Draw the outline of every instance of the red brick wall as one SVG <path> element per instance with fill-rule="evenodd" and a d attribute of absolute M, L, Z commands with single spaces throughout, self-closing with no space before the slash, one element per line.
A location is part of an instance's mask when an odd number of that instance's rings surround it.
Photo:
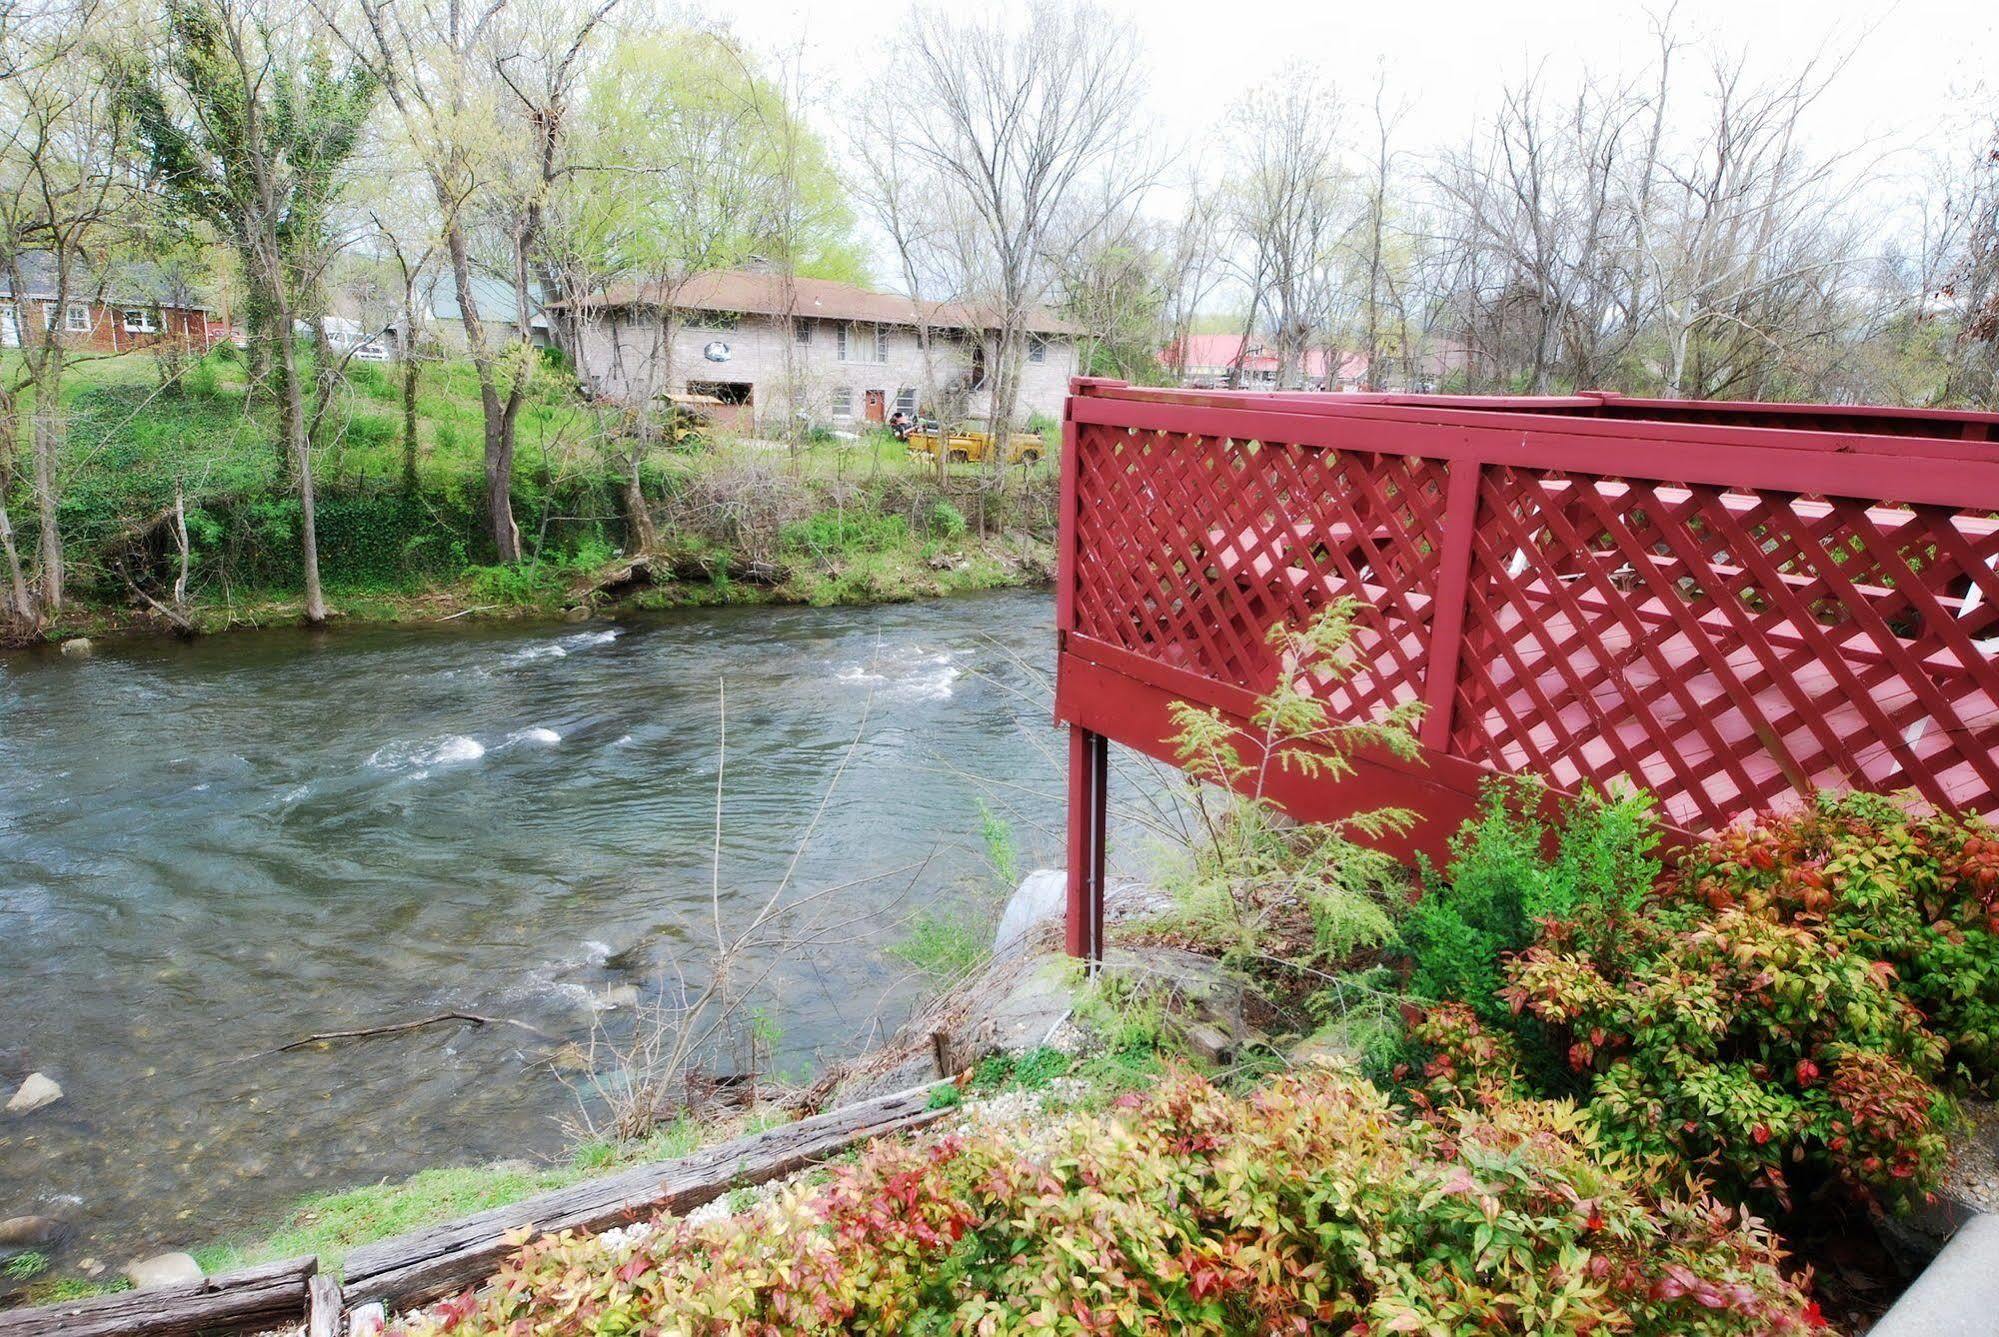
<path fill-rule="evenodd" d="M 91 313 L 91 329 L 87 334 L 69 329 L 62 308 L 54 312 L 54 330 L 65 337 L 66 346 L 108 353 L 147 348 L 173 336 L 205 350 L 207 321 L 204 311 L 171 307 L 129 308 L 146 310 L 156 328 L 152 333 L 124 329 L 125 306 L 102 303 L 72 303 L 68 305 L 88 305 Z M 43 333 L 43 300 L 32 297 L 16 305 L 22 338 L 32 340 Z"/>

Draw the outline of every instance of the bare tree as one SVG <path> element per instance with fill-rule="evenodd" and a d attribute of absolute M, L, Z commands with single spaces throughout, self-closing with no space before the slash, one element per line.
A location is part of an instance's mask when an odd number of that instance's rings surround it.
<path fill-rule="evenodd" d="M 1277 388 L 1302 386 L 1307 352 L 1326 325 L 1331 292 L 1327 268 L 1349 225 L 1348 174 L 1342 162 L 1340 103 L 1333 88 L 1310 66 L 1292 65 L 1279 78 L 1245 96 L 1229 118 L 1229 137 L 1243 165 L 1228 180 L 1230 222 L 1239 240 L 1238 276 L 1250 294 L 1250 315 L 1245 328 L 1245 346 L 1260 313 L 1266 316 L 1278 359 Z"/>
<path fill-rule="evenodd" d="M 939 207 L 975 225 L 977 246 L 959 253 L 967 281 L 959 285 L 965 295 L 987 309 L 993 344 L 990 399 L 992 429 L 1003 433 L 1016 418 L 1027 322 L 1054 284 L 1051 252 L 1064 211 L 1092 189 L 1104 210 L 1096 220 L 1060 229 L 1065 245 L 1089 237 L 1149 185 L 1154 174 L 1142 143 L 1137 112 L 1143 83 L 1137 41 L 1132 27 L 1090 4 L 1059 8 L 1047 0 L 1036 0 L 1019 24 L 961 21 L 938 9 L 913 12 L 885 63 L 896 75 L 880 90 L 893 140 L 883 151 L 913 155 L 952 197 Z"/>
<path fill-rule="evenodd" d="M 129 218 L 138 183 L 125 162 L 128 122 L 121 113 L 119 85 L 83 59 L 95 33 L 98 8 L 91 0 L 79 0 L 35 12 L 9 11 L 2 62 L 11 75 L 0 83 L 0 258 L 16 301 L 6 315 L 8 340 L 21 348 L 21 372 L 5 389 L 0 418 L 9 438 L 0 463 L 10 465 L 22 392 L 31 396 L 30 484 L 36 529 L 34 594 L 31 605 L 9 518 L 0 513 L 0 550 L 5 552 L 11 616 L 24 625 L 38 625 L 60 613 L 65 597 L 65 557 L 58 510 L 59 477 L 67 417 L 63 396 L 72 336 L 48 313 L 66 311 L 71 301 L 90 298 L 95 288 L 92 262 Z M 40 322 L 29 318 L 24 263 L 31 253 L 49 269 L 51 302 Z"/>

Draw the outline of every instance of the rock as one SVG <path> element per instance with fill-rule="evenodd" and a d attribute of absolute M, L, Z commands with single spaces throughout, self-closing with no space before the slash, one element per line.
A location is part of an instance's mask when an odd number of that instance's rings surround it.
<path fill-rule="evenodd" d="M 1357 1061 L 1358 1056 L 1350 1046 L 1337 1037 L 1322 1032 L 1307 1037 L 1294 1044 L 1287 1052 L 1287 1058 L 1294 1067 L 1326 1066 L 1349 1066 Z"/>
<path fill-rule="evenodd" d="M 639 989 L 633 985 L 627 984 L 612 987 L 601 994 L 593 996 L 591 1003 L 594 1010 L 603 1011 L 637 1007 L 640 1000 Z"/>
<path fill-rule="evenodd" d="M 204 1274 L 194 1259 L 185 1252 L 168 1252 L 132 1262 L 124 1270 L 125 1275 L 138 1290 L 199 1282 Z"/>
<path fill-rule="evenodd" d="M 8 1102 L 6 1108 L 9 1113 L 27 1113 L 60 1100 L 63 1096 L 62 1087 L 38 1071 L 30 1074 Z"/>
<path fill-rule="evenodd" d="M 76 637 L 61 642 L 60 651 L 65 656 L 82 658 L 91 656 L 94 652 L 94 645 L 88 637 Z"/>
<path fill-rule="evenodd" d="M 386 1325 L 386 1307 L 380 1302 L 373 1302 L 361 1306 L 350 1312 L 348 1327 L 349 1337 L 381 1337 Z"/>
<path fill-rule="evenodd" d="M 1066 909 L 1066 873 L 1059 869 L 1040 869 L 1030 873 L 1011 896 L 1003 910 L 991 950 L 996 958 L 1021 950 L 1034 929 L 1042 922 L 1061 919 Z"/>
<path fill-rule="evenodd" d="M 593 1069 L 588 1053 L 579 1045 L 574 1042 L 565 1042 L 549 1054 L 547 1060 L 556 1071 L 577 1073 L 588 1072 Z"/>
<path fill-rule="evenodd" d="M 942 1075 L 937 1070 L 934 1046 L 925 1045 L 889 1066 L 855 1073 L 842 1080 L 827 1101 L 826 1109 L 838 1108 L 939 1080 Z"/>
<path fill-rule="evenodd" d="M 94 1257 L 89 1257 L 81 1260 L 77 1265 L 78 1270 L 88 1277 L 94 1278 L 101 1275 L 106 1270 L 106 1265 L 100 1260 Z"/>
<path fill-rule="evenodd" d="M 67 1229 L 66 1223 L 54 1217 L 35 1215 L 25 1215 L 0 1220 L 0 1250 L 30 1249 L 55 1243 Z"/>
<path fill-rule="evenodd" d="M 592 615 L 591 609 L 586 605 L 577 605 L 564 610 L 563 617 L 565 622 L 574 624 L 588 621 Z"/>
<path fill-rule="evenodd" d="M 1060 925 L 1066 913 L 1067 897 L 1066 873 L 1059 869 L 1038 869 L 1029 874 L 1009 899 L 995 933 L 993 951 L 996 958 L 1024 950 L 1042 924 Z M 1105 916 L 1109 923 L 1160 915 L 1173 907 L 1170 896 L 1142 882 L 1112 883 L 1105 895 Z"/>

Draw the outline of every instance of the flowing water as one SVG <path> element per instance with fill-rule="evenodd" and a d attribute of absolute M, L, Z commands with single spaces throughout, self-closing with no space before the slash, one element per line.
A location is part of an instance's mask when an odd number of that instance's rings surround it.
<path fill-rule="evenodd" d="M 0 1115 L 0 1216 L 53 1212 L 77 1223 L 64 1257 L 93 1253 L 114 1263 L 156 1247 L 187 1247 L 267 1225 L 300 1195 L 446 1164 L 560 1154 L 577 1099 L 545 1060 L 553 1042 L 590 1036 L 596 1005 L 625 983 L 653 991 L 712 934 L 717 756 L 725 753 L 719 876 L 724 927 L 755 913 L 798 854 L 792 895 L 839 886 L 824 903 L 856 921 L 835 946 L 785 968 L 777 984 L 778 1065 L 795 1068 L 865 1040 L 878 1016 L 892 1026 L 914 986 L 883 949 L 911 908 L 988 895 L 975 776 L 1002 783 L 987 800 L 1011 811 L 1025 866 L 1058 859 L 1061 779 L 1042 678 L 1052 661 L 1052 605 L 1044 593 L 1011 593 L 880 609 L 718 610 L 561 627 L 479 627 L 240 633 L 201 641 L 106 647 L 87 661 L 47 654 L 0 659 L 0 1083 L 40 1070 L 61 1083 L 64 1100 L 26 1116 Z M 423 1017 L 446 1009 L 513 1018 L 549 1033 L 455 1025 L 274 1053 L 307 1034 Z M 842 763 L 845 769 L 810 840 L 806 828 Z"/>

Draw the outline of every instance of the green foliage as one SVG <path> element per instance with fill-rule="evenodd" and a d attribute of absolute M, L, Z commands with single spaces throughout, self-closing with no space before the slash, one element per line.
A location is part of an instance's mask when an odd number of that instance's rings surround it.
<path fill-rule="evenodd" d="M 46 1254 L 33 1250 L 28 1250 L 16 1254 L 0 1265 L 0 1275 L 15 1281 L 25 1281 L 35 1278 L 48 1269 L 50 1261 Z"/>
<path fill-rule="evenodd" d="M 981 832 L 987 863 L 992 872 L 995 883 L 1003 892 L 1010 893 L 1021 881 L 1018 852 L 1010 824 L 980 800 Z"/>
<path fill-rule="evenodd" d="M 1653 854 L 1659 839 L 1649 794 L 1607 797 L 1588 790 L 1563 805 L 1555 833 L 1539 817 L 1546 792 L 1532 780 L 1496 779 L 1484 788 L 1478 816 L 1452 837 L 1445 876 L 1426 875 L 1424 893 L 1401 926 L 1401 946 L 1414 963 L 1409 986 L 1420 997 L 1463 1000 L 1488 1021 L 1500 1016 L 1503 959 L 1528 947 L 1539 924 L 1554 918 L 1571 922 L 1590 948 L 1614 957 L 1661 869 Z"/>
<path fill-rule="evenodd" d="M 1769 817 L 1731 830 L 1700 848 L 1672 889 L 1672 904 L 1713 910 L 1739 908 L 1823 934 L 1830 943 L 1887 966 L 1896 992 L 1923 1013 L 1930 1029 L 1947 1043 L 1950 1073 L 1965 1088 L 1991 1094 L 1999 1084 L 1999 833 L 1980 818 L 1920 812 L 1872 795 L 1823 795 L 1809 810 L 1791 817 Z"/>
<path fill-rule="evenodd" d="M 323 1267 L 337 1270 L 350 1249 L 422 1226 L 518 1201 L 532 1194 L 571 1183 L 582 1177 L 581 1171 L 563 1168 L 540 1170 L 504 1165 L 428 1169 L 404 1180 L 312 1196 L 299 1202 L 274 1234 L 254 1244 L 219 1246 L 197 1251 L 195 1257 L 207 1273 L 264 1261 L 317 1253 Z"/>
<path fill-rule="evenodd" d="M 947 541 L 962 538 L 967 531 L 968 521 L 962 512 L 948 500 L 939 499 L 932 505 L 929 515 L 929 531 L 933 537 Z"/>
<path fill-rule="evenodd" d="M 955 1108 L 963 1104 L 963 1093 L 958 1086 L 948 1083 L 943 1083 L 933 1088 L 927 1098 L 925 1108 L 931 1110 Z"/>
<path fill-rule="evenodd" d="M 921 911 L 910 918 L 907 935 L 887 948 L 889 955 L 938 980 L 951 981 L 966 978 L 987 959 L 990 949 L 987 935 L 964 914 Z"/>
<path fill-rule="evenodd" d="M 1504 1316 L 1510 1331 L 1657 1334 L 1788 1333 L 1820 1324 L 1816 1309 L 1787 1277 L 1776 1244 L 1760 1224 L 1695 1197 L 1657 1170 L 1601 1155 L 1587 1122 L 1566 1106 L 1517 1101 L 1433 1121 L 1400 1117 L 1371 1086 L 1333 1070 L 1282 1077 L 1250 1096 L 1233 1096 L 1182 1072 L 1107 1111 L 1068 1111 L 1027 1146 L 1004 1131 L 979 1127 L 929 1144 L 880 1140 L 821 1183 L 796 1186 L 765 1207 L 698 1227 L 673 1222 L 614 1254 L 566 1233 L 530 1240 L 506 1261 L 494 1285 L 441 1305 L 416 1326 L 423 1337 L 533 1331 L 550 1337 L 639 1331 L 948 1332 L 1092 1331 L 1206 1333 L 1297 1331 L 1460 1332 Z"/>
<path fill-rule="evenodd" d="M 785 527 L 780 534 L 781 545 L 826 559 L 860 553 L 882 552 L 907 545 L 910 536 L 907 519 L 899 514 L 888 514 L 842 509 L 823 511 L 802 522 Z"/>

